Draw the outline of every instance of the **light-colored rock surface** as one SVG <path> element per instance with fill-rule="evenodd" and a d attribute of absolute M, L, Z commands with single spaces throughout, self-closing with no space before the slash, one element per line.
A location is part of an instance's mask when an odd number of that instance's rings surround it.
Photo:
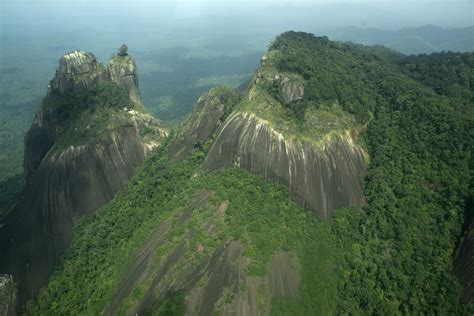
<path fill-rule="evenodd" d="M 302 99 L 304 95 L 304 85 L 301 81 L 297 80 L 293 80 L 288 78 L 283 78 L 281 81 L 281 90 L 285 105 L 286 104 Z"/>
<path fill-rule="evenodd" d="M 16 292 L 14 283 L 13 278 L 9 275 L 0 275 L 0 316 L 11 316 L 16 315 Z"/>
<path fill-rule="evenodd" d="M 364 204 L 363 185 L 363 179 L 366 169 L 364 154 L 363 150 L 355 143 L 354 138 L 349 134 L 341 134 L 327 137 L 319 147 L 307 141 L 296 141 L 287 139 L 280 133 L 269 126 L 268 122 L 261 119 L 254 114 L 246 113 L 234 113 L 224 122 L 216 139 L 209 151 L 204 162 L 205 166 L 212 170 L 236 165 L 253 173 L 261 175 L 275 183 L 286 186 L 297 203 L 313 211 L 322 218 L 328 218 L 332 210 L 344 207 L 360 207 Z"/>
<path fill-rule="evenodd" d="M 49 94 L 56 92 L 62 93 L 69 92 L 77 92 L 82 91 L 90 87 L 100 81 L 107 79 L 107 73 L 104 67 L 100 64 L 92 53 L 77 50 L 66 54 L 61 57 L 59 63 L 59 67 L 54 77 L 50 82 L 48 89 Z"/>
<path fill-rule="evenodd" d="M 128 93 L 131 100 L 137 104 L 142 104 L 139 88 L 137 72 L 137 67 L 135 61 L 129 54 L 122 56 L 117 55 L 112 57 L 107 66 L 108 72 L 110 77 L 112 81 L 125 88 Z"/>

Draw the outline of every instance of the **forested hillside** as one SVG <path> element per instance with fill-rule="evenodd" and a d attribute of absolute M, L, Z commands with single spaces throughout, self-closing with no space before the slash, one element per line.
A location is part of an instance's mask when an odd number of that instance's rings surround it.
<path fill-rule="evenodd" d="M 176 159 L 169 142 L 152 154 L 123 191 L 97 212 L 78 221 L 73 241 L 47 286 L 28 306 L 27 313 L 44 315 L 137 313 L 167 315 L 246 312 L 280 315 L 373 314 L 473 314 L 472 305 L 459 303 L 462 288 L 453 273 L 453 262 L 462 233 L 467 201 L 472 195 L 472 84 L 472 54 L 438 54 L 427 56 L 405 57 L 382 50 L 331 41 L 305 33 L 286 32 L 275 39 L 247 91 L 239 100 L 225 89 L 217 90 L 206 97 L 218 99 L 226 110 L 216 122 L 195 115 L 196 119 L 209 123 L 211 134 L 204 140 L 196 141 L 188 157 Z M 258 170 L 258 165 L 245 166 L 241 161 L 259 149 L 249 147 L 228 166 L 215 170 L 204 163 L 217 151 L 231 150 L 225 138 L 217 150 L 212 149 L 239 114 L 244 118 L 256 116 L 255 131 L 267 130 L 297 147 L 309 146 L 317 153 L 332 144 L 334 135 L 350 135 L 349 142 L 366 153 L 366 170 L 363 180 L 364 204 L 328 212 L 327 220 L 316 216 L 312 207 L 296 198 L 291 186 Z M 188 123 L 182 129 L 202 125 Z"/>

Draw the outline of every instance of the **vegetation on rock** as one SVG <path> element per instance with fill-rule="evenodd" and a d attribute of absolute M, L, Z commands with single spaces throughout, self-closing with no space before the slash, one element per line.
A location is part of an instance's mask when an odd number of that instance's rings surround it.
<path fill-rule="evenodd" d="M 265 62 L 254 80 L 289 75 L 304 81 L 305 89 L 303 98 L 287 105 L 282 104 L 271 85 L 254 83 L 245 99 L 234 110 L 252 112 L 267 120 L 282 132 L 316 140 L 328 133 L 358 128 L 370 158 L 365 184 L 366 204 L 362 210 L 343 209 L 336 212 L 330 221 L 319 220 L 292 202 L 286 189 L 272 184 L 263 178 L 235 168 L 210 172 L 201 167 L 207 146 L 181 161 L 170 159 L 165 145 L 151 156 L 125 189 L 96 213 L 79 220 L 72 245 L 63 258 L 49 284 L 28 307 L 28 314 L 99 314 L 111 301 L 123 275 L 132 264 L 134 250 L 139 247 L 156 227 L 183 210 L 190 197 L 202 190 L 212 190 L 211 206 L 196 209 L 187 225 L 175 221 L 168 239 L 155 253 L 157 267 L 181 240 L 204 250 L 183 256 L 190 265 L 198 265 L 220 245 L 238 240 L 245 246 L 246 276 L 258 278 L 266 274 L 271 257 L 279 251 L 294 252 L 301 263 L 301 281 L 296 299 L 271 295 L 263 287 L 258 289 L 259 309 L 277 315 L 375 314 L 473 314 L 472 306 L 458 303 L 461 289 L 452 272 L 452 263 L 464 218 L 465 202 L 472 194 L 471 159 L 472 119 L 461 104 L 470 104 L 473 95 L 466 80 L 470 72 L 452 71 L 451 59 L 439 58 L 415 71 L 417 58 L 400 58 L 356 45 L 333 42 L 304 33 L 287 32 L 277 37 L 270 49 L 270 60 Z M 151 312 L 183 312 L 188 293 L 178 288 L 176 294 L 159 298 Z M 229 206 L 214 233 L 209 233 L 203 228 L 211 207 L 222 201 L 229 201 Z M 152 281 L 146 279 L 123 304 L 122 312 L 140 303 Z M 452 89 L 440 84 L 437 68 L 450 75 Z M 217 313 L 227 309 L 233 300 L 222 298 L 214 309 Z M 313 130 L 310 124 L 326 125 Z M 459 58 L 468 61 L 473 54 Z M 194 237 L 185 237 L 193 229 Z"/>

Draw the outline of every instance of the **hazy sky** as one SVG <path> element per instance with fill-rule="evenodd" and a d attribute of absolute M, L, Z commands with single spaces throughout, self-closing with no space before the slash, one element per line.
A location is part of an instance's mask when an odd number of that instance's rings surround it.
<path fill-rule="evenodd" d="M 445 27 L 463 27 L 473 25 L 474 7 L 474 0 L 447 0 L 443 1 L 415 0 L 305 0 L 178 0 L 155 1 L 149 0 L 77 0 L 71 1 L 61 0 L 0 0 L 0 28 L 5 32 L 31 27 L 60 28 L 75 27 L 92 23 L 99 27 L 102 23 L 106 25 L 117 25 L 121 23 L 138 23 L 146 21 L 175 23 L 175 20 L 212 16 L 217 17 L 243 18 L 247 17 L 251 20 L 259 19 L 275 23 L 272 18 L 279 19 L 285 27 L 291 27 L 292 23 L 301 19 L 320 27 L 332 27 L 352 25 L 392 29 L 407 26 L 414 26 L 433 24 Z"/>

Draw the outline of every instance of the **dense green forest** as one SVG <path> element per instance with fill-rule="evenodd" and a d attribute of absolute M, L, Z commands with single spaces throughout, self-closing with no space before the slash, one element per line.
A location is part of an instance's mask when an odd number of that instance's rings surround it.
<path fill-rule="evenodd" d="M 341 237 L 349 235 L 354 251 L 346 262 L 349 273 L 339 292 L 344 298 L 341 307 L 346 313 L 359 308 L 371 313 L 382 310 L 389 312 L 416 313 L 428 310 L 443 314 L 455 312 L 458 308 L 458 286 L 452 276 L 452 260 L 464 217 L 465 202 L 469 196 L 471 147 L 473 117 L 459 110 L 459 99 L 468 104 L 472 98 L 472 81 L 466 80 L 466 75 L 472 74 L 468 66 L 466 71 L 446 70 L 451 73 L 453 87 L 459 83 L 471 89 L 461 89 L 451 98 L 447 98 L 425 83 L 440 80 L 425 70 L 423 80 L 415 81 L 405 75 L 407 67 L 399 69 L 395 63 L 380 62 L 379 56 L 368 54 L 350 45 L 338 43 L 300 33 L 289 33 L 278 38 L 271 47 L 284 52 L 279 67 L 301 73 L 307 79 L 308 101 L 337 99 L 345 110 L 355 115 L 367 128 L 364 138 L 369 150 L 370 162 L 365 188 L 367 204 L 354 232 L 341 233 Z M 450 68 L 450 60 L 433 55 L 432 68 Z M 458 57 L 472 60 L 472 53 Z M 418 74 L 409 76 L 416 79 Z M 409 63 L 416 58 L 408 58 Z"/>
<path fill-rule="evenodd" d="M 330 221 L 320 220 L 292 202 L 286 189 L 272 184 L 263 178 L 236 168 L 210 172 L 201 166 L 211 141 L 183 161 L 170 160 L 166 143 L 149 158 L 122 192 L 97 212 L 78 221 L 73 242 L 62 259 L 48 286 L 28 306 L 28 314 L 98 314 L 108 305 L 121 278 L 131 264 L 134 250 L 142 244 L 156 226 L 184 208 L 189 197 L 202 190 L 214 191 L 211 204 L 226 200 L 230 202 L 223 221 L 216 222 L 216 234 L 208 234 L 200 228 L 211 213 L 208 208 L 201 209 L 187 225 L 176 222 L 168 242 L 155 252 L 158 263 L 193 227 L 198 231 L 190 242 L 195 246 L 204 245 L 206 250 L 202 255 L 192 254 L 189 260 L 200 260 L 224 241 L 239 240 L 247 245 L 245 256 L 251 260 L 246 273 L 256 277 L 264 275 L 269 258 L 280 249 L 293 252 L 300 259 L 302 280 L 297 301 L 273 297 L 270 313 L 278 315 L 377 314 L 473 314 L 472 306 L 459 303 L 460 287 L 452 274 L 452 264 L 464 221 L 465 203 L 472 195 L 472 144 L 473 118 L 469 109 L 472 104 L 472 54 L 442 54 L 402 58 L 383 49 L 370 49 L 357 45 L 334 42 L 305 33 L 288 32 L 278 36 L 269 49 L 279 51 L 276 65 L 279 70 L 299 74 L 305 81 L 305 98 L 291 105 L 300 108 L 287 111 L 298 125 L 306 111 L 326 109 L 328 104 L 336 102 L 363 127 L 361 141 L 369 154 L 368 171 L 365 181 L 366 204 L 362 210 L 344 209 L 336 211 Z M 183 311 L 184 293 L 176 293 L 153 307 L 152 312 L 165 315 L 171 311 Z M 144 297 L 144 289 L 139 286 L 125 302 L 132 305 Z"/>

